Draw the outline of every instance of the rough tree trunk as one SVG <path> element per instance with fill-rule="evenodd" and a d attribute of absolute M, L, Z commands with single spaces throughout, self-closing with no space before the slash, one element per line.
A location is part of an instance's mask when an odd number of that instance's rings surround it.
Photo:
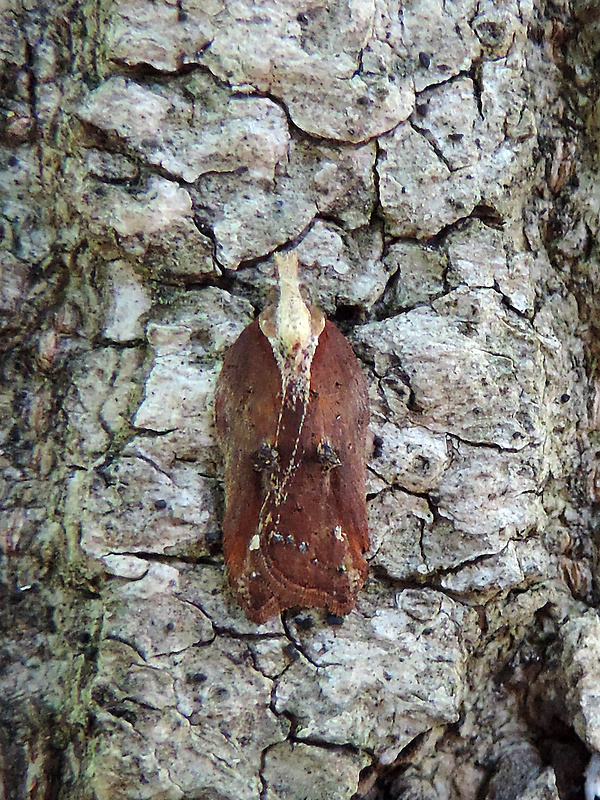
<path fill-rule="evenodd" d="M 596 607 L 594 527 L 598 409 L 595 398 L 599 201 L 597 170 L 600 9 L 594 1 L 446 0 L 113 0 L 4 0 L 0 23 L 3 225 L 0 303 L 2 329 L 1 498 L 0 798 L 59 800 L 323 800 L 428 798 L 581 798 L 589 754 L 600 751 L 600 621 Z M 369 379 L 375 448 L 369 465 L 370 575 L 356 610 L 337 626 L 320 611 L 300 610 L 259 626 L 248 622 L 225 587 L 219 536 L 223 487 L 211 416 L 215 380 L 225 350 L 264 304 L 273 283 L 272 251 L 294 245 L 312 298 L 347 332 Z"/>

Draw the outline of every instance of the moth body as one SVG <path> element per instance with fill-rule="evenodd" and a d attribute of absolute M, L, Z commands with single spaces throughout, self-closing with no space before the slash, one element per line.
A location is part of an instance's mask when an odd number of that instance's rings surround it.
<path fill-rule="evenodd" d="M 225 462 L 226 509 L 223 525 L 224 557 L 232 588 L 250 619 L 262 623 L 278 612 L 294 606 L 322 607 L 339 616 L 350 612 L 366 576 L 364 554 L 368 546 L 365 492 L 366 442 L 369 415 L 366 382 L 349 343 L 318 309 L 309 309 L 299 294 L 296 257 L 291 254 L 277 259 L 280 290 L 279 300 L 243 331 L 225 358 L 216 393 L 216 422 Z"/>

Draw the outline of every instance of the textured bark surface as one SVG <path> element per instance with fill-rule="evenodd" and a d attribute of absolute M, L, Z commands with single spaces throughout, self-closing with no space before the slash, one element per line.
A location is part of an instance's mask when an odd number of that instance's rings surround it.
<path fill-rule="evenodd" d="M 5 800 L 397 800 L 579 800 L 590 755 L 589 791 L 600 785 L 600 634 L 596 555 L 600 397 L 598 389 L 600 74 L 600 9 L 594 1 L 268 0 L 98 0 L 4 0 L 0 17 L 2 241 L 0 245 L 0 500 L 0 799 Z M 226 587 L 221 552 L 222 468 L 213 428 L 213 393 L 224 353 L 272 292 L 274 250 L 294 244 L 308 292 L 348 335 L 368 377 L 375 447 L 369 461 L 370 575 L 355 610 L 342 621 L 304 609 L 258 626 L 247 620 Z"/>

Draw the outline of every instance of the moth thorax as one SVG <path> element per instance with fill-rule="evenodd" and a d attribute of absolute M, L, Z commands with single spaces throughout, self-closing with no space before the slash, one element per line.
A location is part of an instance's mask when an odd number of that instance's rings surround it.
<path fill-rule="evenodd" d="M 276 259 L 279 288 L 279 297 L 275 307 L 274 321 L 275 325 L 275 337 L 281 354 L 288 357 L 295 356 L 301 351 L 308 349 L 314 337 L 312 326 L 311 314 L 300 293 L 298 280 L 297 259 L 292 253 Z"/>
<path fill-rule="evenodd" d="M 305 373 L 310 370 L 310 363 L 325 323 L 324 316 L 321 311 L 315 308 L 309 309 L 301 296 L 298 279 L 298 261 L 294 253 L 275 256 L 278 277 L 279 295 L 277 302 L 264 310 L 259 319 L 261 330 L 269 340 L 280 369 L 284 368 L 285 363 L 295 372 Z"/>

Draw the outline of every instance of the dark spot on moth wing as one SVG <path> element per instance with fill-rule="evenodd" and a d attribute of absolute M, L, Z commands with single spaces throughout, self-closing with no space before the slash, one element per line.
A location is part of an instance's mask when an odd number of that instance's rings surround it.
<path fill-rule="evenodd" d="M 255 471 L 269 471 L 276 468 L 278 460 L 278 451 L 273 445 L 264 441 L 254 455 L 253 463 Z"/>
<path fill-rule="evenodd" d="M 326 472 L 337 467 L 341 466 L 341 461 L 334 447 L 326 440 L 321 440 L 317 446 L 317 457 Z"/>
<path fill-rule="evenodd" d="M 341 626 L 344 622 L 344 617 L 340 615 L 332 613 L 333 612 L 328 612 L 326 618 L 327 624 L 331 626 Z"/>

